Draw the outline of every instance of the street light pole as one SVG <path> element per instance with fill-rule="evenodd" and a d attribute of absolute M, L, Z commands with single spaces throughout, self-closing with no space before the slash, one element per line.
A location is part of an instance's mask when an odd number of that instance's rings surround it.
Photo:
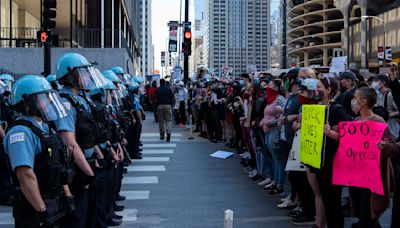
<path fill-rule="evenodd" d="M 383 61 L 385 64 L 386 58 L 386 26 L 385 21 L 381 18 L 377 16 L 363 15 L 365 16 L 361 16 L 361 19 L 375 19 L 381 22 L 382 22 L 383 26 L 383 44 L 384 56 Z"/>

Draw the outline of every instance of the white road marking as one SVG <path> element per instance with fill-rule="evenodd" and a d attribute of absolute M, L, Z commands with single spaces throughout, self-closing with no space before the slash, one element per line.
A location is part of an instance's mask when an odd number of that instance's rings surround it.
<path fill-rule="evenodd" d="M 161 135 L 158 133 L 143 133 L 142 132 L 141 137 L 157 137 L 155 136 L 159 137 Z M 171 136 L 174 137 L 182 137 L 182 134 L 180 133 L 172 133 Z"/>
<path fill-rule="evenodd" d="M 166 171 L 166 169 L 164 165 L 147 165 L 149 166 L 143 165 L 133 165 L 135 166 L 131 166 L 127 167 L 128 172 L 141 172 L 145 171 L 149 172 L 156 171 Z"/>
<path fill-rule="evenodd" d="M 158 143 L 165 142 L 165 140 L 160 140 L 157 136 L 157 138 L 155 137 L 153 138 L 146 138 L 142 139 L 142 142 L 147 143 Z M 179 142 L 182 140 L 178 138 L 171 138 L 171 141 L 169 142 Z"/>
<path fill-rule="evenodd" d="M 143 149 L 142 154 L 172 154 L 175 152 L 171 149 Z"/>
<path fill-rule="evenodd" d="M 126 200 L 144 200 L 149 199 L 150 193 L 150 191 L 121 191 L 120 194 L 126 197 Z"/>
<path fill-rule="evenodd" d="M 132 222 L 137 221 L 137 217 L 138 211 L 137 209 L 124 209 L 123 211 L 119 212 L 118 211 L 118 215 L 124 216 L 123 217 L 123 222 Z"/>
<path fill-rule="evenodd" d="M 152 144 L 144 143 L 142 147 L 143 148 L 174 148 L 176 147 L 176 143 L 166 143 Z"/>
<path fill-rule="evenodd" d="M 140 177 L 124 177 L 122 180 L 122 184 L 158 184 L 158 177 L 156 176 L 142 176 Z"/>
<path fill-rule="evenodd" d="M 168 157 L 144 157 L 141 159 L 136 159 L 133 161 L 138 162 L 166 162 L 170 161 L 170 158 Z"/>
<path fill-rule="evenodd" d="M 11 212 L 1 212 L 0 215 L 0 224 L 3 225 L 13 225 L 14 223 L 14 219 Z"/>

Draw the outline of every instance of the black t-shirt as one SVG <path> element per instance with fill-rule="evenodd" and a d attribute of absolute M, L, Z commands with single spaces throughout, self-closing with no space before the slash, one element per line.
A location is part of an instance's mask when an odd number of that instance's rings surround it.
<path fill-rule="evenodd" d="M 356 89 L 354 88 L 351 90 L 347 91 L 343 93 L 336 99 L 337 103 L 341 104 L 344 107 L 347 114 L 354 118 L 357 117 L 357 113 L 356 115 L 352 110 L 351 105 L 351 100 L 353 99 Z"/>
<path fill-rule="evenodd" d="M 294 95 L 290 95 L 286 103 L 283 114 L 285 116 L 294 115 L 299 114 L 299 111 L 301 106 L 300 99 L 298 94 L 292 94 Z M 293 124 L 292 122 L 287 122 L 285 125 L 285 135 L 286 141 L 287 143 L 291 143 L 293 142 L 294 134 L 295 133 L 292 128 Z"/>
<path fill-rule="evenodd" d="M 335 126 L 338 126 L 339 123 L 343 121 L 352 121 L 353 119 L 346 111 L 344 107 L 340 104 L 336 102 L 329 107 L 328 112 L 328 121 L 331 128 Z M 332 173 L 333 171 L 333 161 L 339 145 L 339 142 L 328 137 L 326 137 L 325 155 L 324 162 L 324 170 L 328 173 Z"/>

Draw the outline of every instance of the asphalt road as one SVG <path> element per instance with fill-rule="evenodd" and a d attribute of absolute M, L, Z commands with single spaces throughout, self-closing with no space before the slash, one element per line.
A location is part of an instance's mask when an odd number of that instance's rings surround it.
<path fill-rule="evenodd" d="M 225 159 L 213 158 L 209 155 L 217 150 L 228 150 L 221 144 L 215 144 L 194 135 L 194 140 L 189 140 L 190 133 L 188 129 L 179 129 L 175 125 L 171 143 L 160 142 L 158 132 L 158 127 L 149 112 L 143 128 L 142 140 L 144 144 L 143 149 L 143 160 L 134 162 L 128 169 L 128 173 L 123 180 L 122 194 L 129 199 L 119 203 L 125 206 L 126 210 L 121 213 L 124 217 L 124 221 L 120 227 L 133 227 L 154 228 L 159 227 L 178 228 L 201 227 L 209 228 L 218 227 L 223 227 L 224 211 L 230 208 L 234 213 L 234 220 L 233 224 L 235 228 L 286 228 L 297 227 L 291 224 L 286 210 L 282 210 L 275 208 L 281 197 L 267 197 L 264 190 L 254 182 L 250 181 L 239 163 L 239 158 L 235 156 Z M 11 208 L 0 207 L 0 227 L 12 227 Z M 388 227 L 390 212 L 381 221 L 383 227 Z M 351 220 L 346 218 L 346 227 L 350 227 Z"/>

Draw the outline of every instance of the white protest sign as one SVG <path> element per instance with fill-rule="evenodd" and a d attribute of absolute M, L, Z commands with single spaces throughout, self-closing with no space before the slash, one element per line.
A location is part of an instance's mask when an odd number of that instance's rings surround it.
<path fill-rule="evenodd" d="M 299 155 L 300 143 L 300 130 L 298 130 L 295 134 L 291 150 L 290 151 L 288 159 L 286 166 L 285 171 L 305 171 L 305 167 L 300 161 Z"/>
<path fill-rule="evenodd" d="M 345 72 L 347 63 L 347 56 L 344 56 L 340 57 L 336 57 L 332 58 L 332 61 L 329 73 L 336 73 L 338 74 L 342 72 Z"/>

